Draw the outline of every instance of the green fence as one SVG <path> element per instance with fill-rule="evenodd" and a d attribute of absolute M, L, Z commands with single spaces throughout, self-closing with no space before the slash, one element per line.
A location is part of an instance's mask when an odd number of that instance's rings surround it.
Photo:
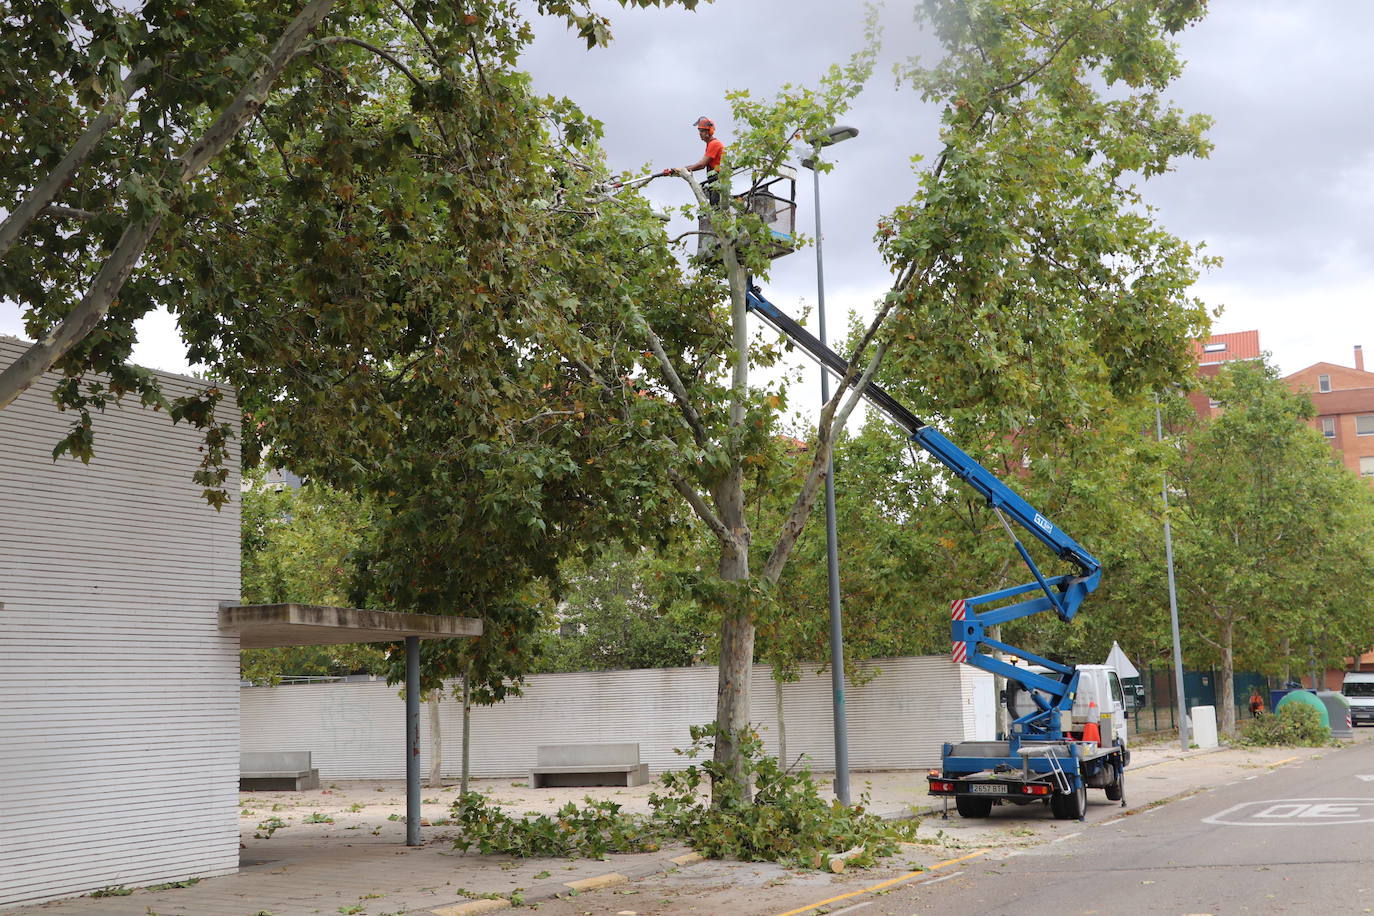
<path fill-rule="evenodd" d="M 1139 706 L 1134 715 L 1134 730 L 1138 732 L 1177 731 L 1178 704 L 1173 668 L 1141 668 L 1141 682 L 1145 689 L 1144 706 Z M 1204 705 L 1218 706 L 1219 673 L 1213 670 L 1185 670 L 1183 679 L 1185 707 Z M 1264 676 L 1251 672 L 1235 672 L 1232 701 L 1238 721 L 1250 717 L 1249 700 L 1252 689 L 1258 687 L 1264 697 L 1268 697 L 1268 685 Z"/>

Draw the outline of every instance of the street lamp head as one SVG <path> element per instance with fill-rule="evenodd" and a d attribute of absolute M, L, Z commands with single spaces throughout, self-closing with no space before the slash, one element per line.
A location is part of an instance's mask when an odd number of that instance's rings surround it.
<path fill-rule="evenodd" d="M 847 125 L 836 125 L 827 129 L 812 139 L 813 146 L 824 147 L 856 137 L 859 133 L 858 129 Z"/>
<path fill-rule="evenodd" d="M 835 125 L 809 138 L 813 151 L 817 151 L 822 148 L 856 137 L 859 133 L 858 129 L 847 125 Z M 807 156 L 800 161 L 803 167 L 814 170 L 815 162 L 813 157 Z"/>

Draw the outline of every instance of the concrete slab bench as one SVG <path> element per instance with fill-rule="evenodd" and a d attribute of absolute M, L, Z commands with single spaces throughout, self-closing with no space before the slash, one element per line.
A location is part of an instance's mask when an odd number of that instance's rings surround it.
<path fill-rule="evenodd" d="M 292 751 L 288 752 L 247 752 L 240 755 L 239 791 L 297 791 L 318 789 L 320 784 L 318 770 L 311 767 L 311 751 Z"/>
<path fill-rule="evenodd" d="M 648 765 L 640 762 L 639 743 L 542 744 L 537 747 L 537 763 L 531 772 L 530 787 L 635 786 L 649 782 Z"/>

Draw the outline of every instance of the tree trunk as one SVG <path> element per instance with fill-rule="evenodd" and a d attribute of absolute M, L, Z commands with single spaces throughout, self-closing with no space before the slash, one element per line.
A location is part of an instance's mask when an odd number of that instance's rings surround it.
<path fill-rule="evenodd" d="M 718 516 L 729 537 L 722 544 L 718 569 L 721 580 L 742 583 L 750 578 L 749 554 L 750 532 L 746 518 L 742 461 L 738 443 L 746 419 L 748 387 L 749 355 L 745 271 L 735 252 L 733 240 L 721 238 L 721 249 L 731 293 L 732 332 L 734 355 L 729 416 L 731 438 L 729 471 L 712 488 Z M 745 800 L 752 794 L 744 778 L 744 767 L 739 753 L 738 734 L 749 725 L 755 626 L 751 610 L 747 607 L 726 608 L 722 614 L 714 760 L 730 778 L 727 784 L 715 783 L 712 787 L 713 805 L 721 805 L 730 795 Z"/>
<path fill-rule="evenodd" d="M 774 675 L 776 713 L 778 725 L 779 759 L 780 766 L 785 769 L 788 764 L 788 757 L 786 737 L 785 712 L 782 682 Z"/>
<path fill-rule="evenodd" d="M 427 704 L 428 710 L 430 743 L 429 766 L 427 782 L 430 787 L 438 787 L 442 785 L 442 737 L 439 702 L 439 690 L 433 690 L 430 695 Z"/>
<path fill-rule="evenodd" d="M 1234 623 L 1228 620 L 1223 626 L 1221 633 L 1221 650 L 1220 655 L 1221 675 L 1218 687 L 1218 705 L 1220 709 L 1220 731 L 1227 736 L 1235 736 L 1237 725 L 1234 698 L 1234 654 L 1233 650 L 1234 630 Z"/>
<path fill-rule="evenodd" d="M 999 740 L 1005 740 L 1005 736 L 1010 736 L 1011 718 L 1010 711 L 1002 700 L 1007 689 L 1007 678 L 1000 674 L 994 674 L 995 732 Z M 1002 638 L 1001 627 L 999 623 L 989 628 L 988 632 L 991 639 L 1000 642 Z M 1003 660 L 1002 653 L 994 651 L 994 659 Z"/>
<path fill-rule="evenodd" d="M 745 784 L 743 763 L 739 754 L 738 733 L 749 725 L 755 625 L 748 608 L 726 609 L 721 624 L 716 723 L 718 732 L 714 744 L 714 760 L 731 779 L 726 785 L 716 781 L 712 787 L 712 804 L 719 805 L 731 796 L 744 800 L 749 796 L 749 787 Z M 740 581 L 748 578 L 747 552 L 727 548 L 722 551 L 720 574 L 726 581 Z M 737 526 L 727 520 L 732 529 Z"/>

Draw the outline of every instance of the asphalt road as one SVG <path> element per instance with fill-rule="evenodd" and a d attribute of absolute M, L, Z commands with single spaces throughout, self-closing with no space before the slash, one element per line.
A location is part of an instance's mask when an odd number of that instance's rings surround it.
<path fill-rule="evenodd" d="M 894 886 L 882 896 L 852 898 L 831 907 L 830 916 L 912 916 L 916 914 L 1105 914 L 1374 913 L 1374 743 L 1364 742 L 1347 750 L 1249 777 L 1130 817 L 1105 818 L 1045 845 L 998 858 L 977 857 L 936 874 Z"/>

